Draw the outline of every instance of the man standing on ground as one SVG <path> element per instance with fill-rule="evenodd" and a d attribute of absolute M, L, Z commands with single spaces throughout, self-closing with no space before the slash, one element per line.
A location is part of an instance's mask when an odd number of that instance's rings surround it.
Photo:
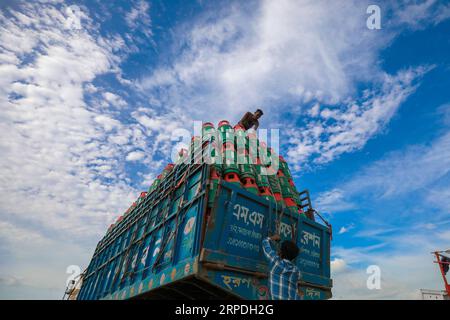
<path fill-rule="evenodd" d="M 269 279 L 270 293 L 273 300 L 298 300 L 302 299 L 302 293 L 300 292 L 298 287 L 301 274 L 299 270 L 293 262 L 299 253 L 299 249 L 295 243 L 286 240 L 282 242 L 278 254 L 273 250 L 271 242 L 274 241 L 280 241 L 280 235 L 275 235 L 266 238 L 262 241 L 263 251 L 270 264 L 270 272 Z"/>

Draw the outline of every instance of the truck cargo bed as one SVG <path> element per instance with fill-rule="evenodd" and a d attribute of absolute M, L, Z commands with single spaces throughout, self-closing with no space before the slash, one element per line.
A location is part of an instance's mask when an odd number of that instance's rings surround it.
<path fill-rule="evenodd" d="M 121 229 L 114 230 L 101 241 L 87 270 L 78 299 L 231 299 L 270 299 L 267 281 L 268 267 L 261 248 L 261 239 L 274 232 L 278 225 L 282 239 L 289 239 L 297 243 L 301 251 L 295 262 L 303 274 L 301 286 L 305 299 L 326 299 L 331 297 L 330 260 L 330 232 L 327 227 L 304 216 L 281 210 L 272 202 L 225 181 L 220 181 L 213 207 L 208 207 L 207 202 L 210 186 L 208 165 L 200 165 L 175 172 L 171 178 L 178 187 L 167 199 L 151 195 L 147 196 L 123 222 Z"/>

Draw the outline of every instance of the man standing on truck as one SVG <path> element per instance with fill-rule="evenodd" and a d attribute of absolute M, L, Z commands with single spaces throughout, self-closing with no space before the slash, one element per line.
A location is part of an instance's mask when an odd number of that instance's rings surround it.
<path fill-rule="evenodd" d="M 245 114 L 239 122 L 238 125 L 242 126 L 245 130 L 249 130 L 250 128 L 254 127 L 255 130 L 257 130 L 259 126 L 259 122 L 258 119 L 263 115 L 263 111 L 260 109 L 256 109 L 255 113 L 247 112 Z"/>
<path fill-rule="evenodd" d="M 294 242 L 285 240 L 281 244 L 278 254 L 273 250 L 271 242 L 274 241 L 280 241 L 281 237 L 277 234 L 266 238 L 262 241 L 263 251 L 270 264 L 270 270 L 269 281 L 270 293 L 273 300 L 298 300 L 302 299 L 302 294 L 298 287 L 301 274 L 299 270 L 293 262 L 293 260 L 299 255 L 299 249 Z"/>

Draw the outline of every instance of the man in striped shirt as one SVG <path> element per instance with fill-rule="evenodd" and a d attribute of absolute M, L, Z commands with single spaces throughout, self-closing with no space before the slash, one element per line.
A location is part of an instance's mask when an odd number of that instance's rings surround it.
<path fill-rule="evenodd" d="M 269 285 L 272 299 L 275 300 L 300 300 L 302 297 L 298 287 L 298 283 L 301 277 L 301 274 L 299 270 L 293 262 L 299 253 L 299 249 L 296 244 L 291 241 L 282 241 L 278 255 L 272 247 L 271 241 L 280 241 L 280 235 L 273 235 L 275 236 L 268 237 L 263 240 L 263 252 L 269 261 L 270 265 Z"/>

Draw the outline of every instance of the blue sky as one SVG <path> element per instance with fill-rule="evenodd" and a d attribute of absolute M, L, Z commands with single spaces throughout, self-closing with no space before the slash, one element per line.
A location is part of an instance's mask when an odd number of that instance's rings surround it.
<path fill-rule="evenodd" d="M 441 289 L 442 284 L 429 252 L 450 247 L 450 5 L 443 1 L 306 1 L 162 1 L 105 1 L 1 1 L 0 16 L 0 298 L 61 298 L 69 265 L 87 265 L 97 242 L 107 227 L 150 183 L 168 161 L 174 144 L 173 132 L 181 128 L 191 131 L 195 120 L 219 122 L 222 118 L 236 122 L 244 111 L 262 108 L 265 113 L 260 127 L 280 130 L 280 149 L 295 173 L 297 187 L 310 189 L 315 206 L 333 223 L 332 265 L 335 298 L 415 299 L 420 288 Z M 366 26 L 368 4 L 377 4 L 381 9 L 381 30 L 369 30 Z M 382 284 L 380 290 L 368 290 L 366 269 L 371 264 L 381 268 Z M 68 22 L 75 10 L 80 18 L 80 29 Z"/>

